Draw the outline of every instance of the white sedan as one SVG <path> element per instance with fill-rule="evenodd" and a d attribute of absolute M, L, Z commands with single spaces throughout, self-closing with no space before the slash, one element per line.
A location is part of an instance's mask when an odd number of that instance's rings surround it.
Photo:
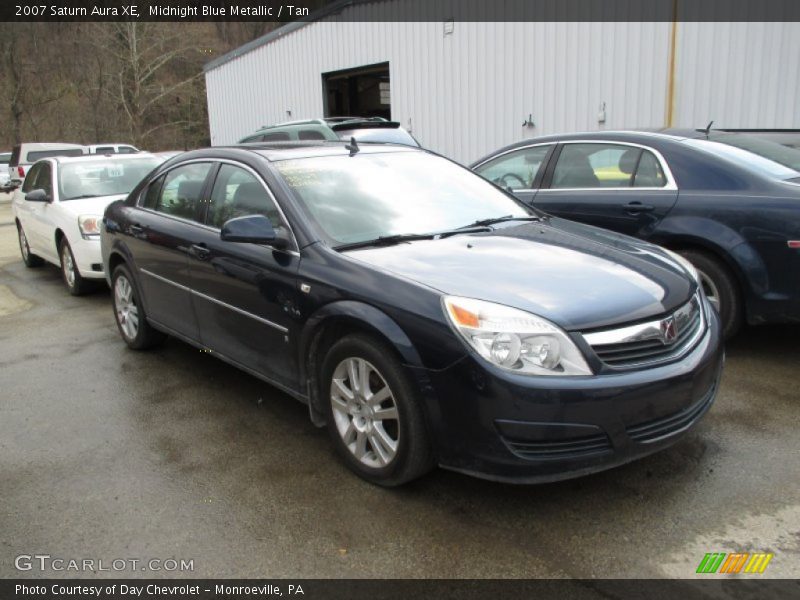
<path fill-rule="evenodd" d="M 91 290 L 94 280 L 104 280 L 100 244 L 100 223 L 106 207 L 112 202 L 126 197 L 145 176 L 164 159 L 145 153 L 136 154 L 105 156 L 53 157 L 40 160 L 31 167 L 22 187 L 15 191 L 12 207 L 18 231 L 20 250 L 26 266 L 37 267 L 46 261 L 60 266 L 64 281 L 71 294 L 79 295 Z"/>

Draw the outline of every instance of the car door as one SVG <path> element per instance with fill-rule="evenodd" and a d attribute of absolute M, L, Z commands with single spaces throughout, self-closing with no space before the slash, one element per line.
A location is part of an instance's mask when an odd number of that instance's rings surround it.
<path fill-rule="evenodd" d="M 581 141 L 560 143 L 544 174 L 541 188 L 535 198 L 536 207 L 555 215 L 634 236 L 647 237 L 676 203 L 678 191 L 668 167 L 659 153 L 653 149 L 631 143 Z"/>
<path fill-rule="evenodd" d="M 32 251 L 37 254 L 41 254 L 40 241 L 36 237 L 34 226 L 35 217 L 41 207 L 39 202 L 33 202 L 25 200 L 25 195 L 34 189 L 33 186 L 40 171 L 41 165 L 34 165 L 30 170 L 28 176 L 19 189 L 14 192 L 14 206 L 16 211 L 16 215 L 25 233 L 29 245 Z"/>
<path fill-rule="evenodd" d="M 539 187 L 547 160 L 555 147 L 555 144 L 536 144 L 511 150 L 496 156 L 474 167 L 474 171 L 483 177 L 508 190 L 526 203 L 532 203 L 538 187 Z"/>
<path fill-rule="evenodd" d="M 35 171 L 30 171 L 35 177 L 27 191 L 42 189 L 50 198 L 50 202 L 34 202 L 24 201 L 26 206 L 30 208 L 29 217 L 29 223 L 26 228 L 26 234 L 29 238 L 29 244 L 33 252 L 52 261 L 58 262 L 58 250 L 55 244 L 55 214 L 58 210 L 58 201 L 54 194 L 53 177 L 53 164 L 49 161 L 41 161 L 34 165 Z M 25 186 L 29 183 L 29 178 L 25 179 Z"/>
<path fill-rule="evenodd" d="M 297 273 L 301 259 L 295 248 L 279 250 L 263 245 L 222 241 L 219 236 L 222 225 L 231 218 L 256 214 L 267 216 L 275 228 L 287 230 L 289 226 L 269 188 L 255 171 L 241 164 L 223 162 L 218 170 L 208 204 L 205 228 L 194 229 L 190 255 L 190 265 L 195 293 L 194 300 L 204 345 L 228 358 L 277 382 L 293 386 L 296 381 L 297 367 L 289 343 L 297 310 Z"/>
<path fill-rule="evenodd" d="M 149 318 L 191 340 L 200 341 L 200 336 L 191 293 L 192 282 L 188 263 L 191 246 L 203 225 L 199 222 L 206 185 L 215 164 L 210 161 L 197 161 L 177 166 L 153 181 L 141 194 L 126 231 L 126 241 L 136 261 Z"/>

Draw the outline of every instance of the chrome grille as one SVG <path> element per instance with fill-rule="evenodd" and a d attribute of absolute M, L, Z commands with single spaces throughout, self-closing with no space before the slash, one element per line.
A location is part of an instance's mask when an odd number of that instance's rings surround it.
<path fill-rule="evenodd" d="M 653 365 L 677 359 L 687 353 L 697 342 L 705 331 L 705 322 L 700 297 L 696 294 L 693 298 L 670 315 L 657 320 L 610 330 L 601 331 L 584 334 L 584 338 L 601 361 L 612 368 L 625 369 Z"/>

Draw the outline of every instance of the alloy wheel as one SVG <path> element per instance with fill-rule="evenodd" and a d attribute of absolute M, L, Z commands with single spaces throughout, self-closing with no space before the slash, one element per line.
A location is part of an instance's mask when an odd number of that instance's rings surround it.
<path fill-rule="evenodd" d="M 24 232 L 21 226 L 18 230 L 19 243 L 22 256 L 24 261 L 28 262 L 30 254 L 30 249 Z"/>
<path fill-rule="evenodd" d="M 330 390 L 330 396 L 335 425 L 345 445 L 355 458 L 368 467 L 381 468 L 392 462 L 397 455 L 400 432 L 397 405 L 392 391 L 381 373 L 370 363 L 362 358 L 350 357 L 341 361 L 333 372 Z"/>
<path fill-rule="evenodd" d="M 71 252 L 67 244 L 64 244 L 62 250 L 62 268 L 65 280 L 69 288 L 74 288 L 76 277 L 74 264 Z"/>
<path fill-rule="evenodd" d="M 114 286 L 114 302 L 116 315 L 121 328 L 125 336 L 130 340 L 134 340 L 138 334 L 139 322 L 139 315 L 138 310 L 133 293 L 133 289 L 131 283 L 123 274 L 117 277 Z"/>
<path fill-rule="evenodd" d="M 717 311 L 719 313 L 721 308 L 720 303 L 720 293 L 718 287 L 714 281 L 705 273 L 697 269 L 703 290 L 708 300 Z"/>

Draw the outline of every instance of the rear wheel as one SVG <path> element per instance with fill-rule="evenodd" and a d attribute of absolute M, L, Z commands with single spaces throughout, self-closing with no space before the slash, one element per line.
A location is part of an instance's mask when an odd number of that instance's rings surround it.
<path fill-rule="evenodd" d="M 121 264 L 114 269 L 112 275 L 112 300 L 115 318 L 121 335 L 126 344 L 132 349 L 141 350 L 149 348 L 162 343 L 166 337 L 165 334 L 155 329 L 147 322 L 146 315 L 140 301 L 140 297 L 134 281 L 127 266 Z"/>
<path fill-rule="evenodd" d="M 679 252 L 697 269 L 705 295 L 719 313 L 725 339 L 732 338 L 741 326 L 743 309 L 741 293 L 732 273 L 720 260 L 702 251 L 688 250 Z"/>
<path fill-rule="evenodd" d="M 433 457 L 419 397 L 406 372 L 389 347 L 375 338 L 360 334 L 352 334 L 341 339 L 330 348 L 322 365 L 321 390 L 325 402 L 329 435 L 337 451 L 351 469 L 363 478 L 373 483 L 385 486 L 396 486 L 422 476 L 433 467 Z"/>
<path fill-rule="evenodd" d="M 42 258 L 32 253 L 28 241 L 21 224 L 17 223 L 18 234 L 18 238 L 21 255 L 24 263 L 27 267 L 32 268 L 41 266 L 44 262 Z"/>

